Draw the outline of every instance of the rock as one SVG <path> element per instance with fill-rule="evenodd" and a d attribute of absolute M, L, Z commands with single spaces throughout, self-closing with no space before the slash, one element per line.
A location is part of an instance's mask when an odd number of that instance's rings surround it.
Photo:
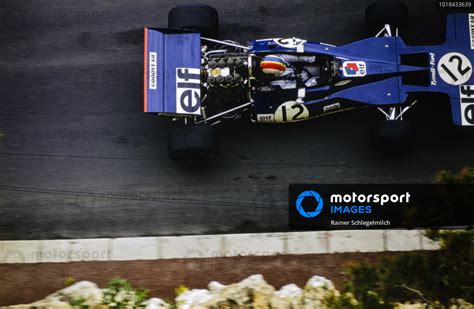
<path fill-rule="evenodd" d="M 241 286 L 239 283 L 235 283 L 227 286 L 222 287 L 222 285 L 216 289 L 215 287 L 212 292 L 218 295 L 223 299 L 225 300 L 229 300 L 234 302 L 240 306 L 242 306 L 250 301 L 250 290 L 246 287 Z"/>
<path fill-rule="evenodd" d="M 232 302 L 239 306 L 243 306 L 252 302 L 255 309 L 264 309 L 269 308 L 269 300 L 275 290 L 274 288 L 265 281 L 262 275 L 258 274 L 259 275 L 253 275 L 237 283 L 229 285 L 224 285 L 215 281 L 210 282 L 208 286 L 209 290 L 214 294 L 218 294 L 220 299 L 227 300 Z"/>
<path fill-rule="evenodd" d="M 5 307 L 11 309 L 21 309 L 34 307 L 38 309 L 69 309 L 73 307 L 70 304 L 71 301 L 82 299 L 85 301 L 80 304 L 93 307 L 100 304 L 102 300 L 102 292 L 95 283 L 87 281 L 82 281 L 49 295 L 43 299 L 27 305 L 20 305 Z"/>
<path fill-rule="evenodd" d="M 290 284 L 283 287 L 278 291 L 272 286 L 265 281 L 262 275 L 253 275 L 235 284 L 225 285 L 213 280 L 208 285 L 208 290 L 191 290 L 180 294 L 176 299 L 178 309 L 230 308 L 244 308 L 250 305 L 256 309 L 263 309 L 276 308 L 280 309 L 303 308 L 311 309 L 324 308 L 323 301 L 328 297 L 337 297 L 340 295 L 331 281 L 323 277 L 315 276 L 310 279 L 303 290 L 294 284 Z"/>
<path fill-rule="evenodd" d="M 56 292 L 46 297 L 43 301 L 51 302 L 55 301 L 70 302 L 76 300 L 83 299 L 84 301 L 82 305 L 92 306 L 101 304 L 103 296 L 102 291 L 95 283 L 87 281 L 81 281 L 63 289 Z"/>
<path fill-rule="evenodd" d="M 253 304 L 253 308 L 258 309 L 264 309 L 269 308 L 269 302 L 271 297 L 275 291 L 275 288 L 267 283 L 264 279 L 262 275 L 258 274 L 259 275 L 253 275 L 243 280 L 238 284 L 244 289 L 249 289 L 252 296 Z"/>
<path fill-rule="evenodd" d="M 294 284 L 289 284 L 284 286 L 279 290 L 273 293 L 270 299 L 270 304 L 272 308 L 286 309 L 299 308 L 302 306 L 303 290 Z"/>
<path fill-rule="evenodd" d="M 194 290 L 189 290 L 182 293 L 175 298 L 176 305 L 178 309 L 206 309 L 212 306 L 216 306 L 220 302 L 224 300 L 217 295 L 213 294 L 209 291 L 204 289 L 192 289 Z"/>
<path fill-rule="evenodd" d="M 470 309 L 474 308 L 474 304 L 470 303 L 463 299 L 457 299 L 455 300 L 451 300 L 452 302 L 451 307 L 450 305 L 449 309 Z"/>
<path fill-rule="evenodd" d="M 305 286 L 303 296 L 303 302 L 304 304 L 302 308 L 313 309 L 324 308 L 324 300 L 328 298 L 335 297 L 339 297 L 340 295 L 339 291 L 335 287 L 332 281 L 320 276 L 314 276 L 309 279 Z"/>
<path fill-rule="evenodd" d="M 215 293 L 219 293 L 220 292 L 228 286 L 223 284 L 222 284 L 216 281 L 212 281 L 208 284 L 208 288 L 211 292 Z"/>
<path fill-rule="evenodd" d="M 321 288 L 331 290 L 335 290 L 335 287 L 332 281 L 324 277 L 318 276 L 312 276 L 307 282 L 305 286 L 305 289 L 317 289 Z"/>
<path fill-rule="evenodd" d="M 146 309 L 166 309 L 171 308 L 171 305 L 159 298 L 152 298 L 146 301 Z"/>

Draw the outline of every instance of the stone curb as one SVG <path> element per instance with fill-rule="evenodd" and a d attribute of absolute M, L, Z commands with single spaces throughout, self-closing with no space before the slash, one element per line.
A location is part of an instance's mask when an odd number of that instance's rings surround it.
<path fill-rule="evenodd" d="M 95 261 L 116 261 L 166 259 L 226 257 L 239 256 L 270 256 L 284 254 L 315 254 L 349 252 L 372 252 L 395 251 L 434 250 L 439 249 L 439 244 L 432 241 L 423 235 L 423 231 L 415 230 L 352 230 L 350 231 L 329 231 L 274 233 L 234 234 L 152 237 L 55 240 L 0 241 L 0 263 L 29 263 Z"/>

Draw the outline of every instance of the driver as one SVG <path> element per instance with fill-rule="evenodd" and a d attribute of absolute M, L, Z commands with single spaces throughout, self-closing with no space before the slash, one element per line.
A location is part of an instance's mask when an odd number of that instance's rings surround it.
<path fill-rule="evenodd" d="M 270 84 L 273 86 L 278 86 L 282 89 L 295 89 L 301 87 L 312 87 L 318 85 L 319 69 L 315 64 L 316 58 L 315 56 L 300 56 L 294 55 L 282 54 L 280 55 L 268 55 L 264 57 L 260 63 L 260 67 L 262 71 L 270 80 Z M 298 72 L 294 65 L 302 66 L 301 70 Z"/>

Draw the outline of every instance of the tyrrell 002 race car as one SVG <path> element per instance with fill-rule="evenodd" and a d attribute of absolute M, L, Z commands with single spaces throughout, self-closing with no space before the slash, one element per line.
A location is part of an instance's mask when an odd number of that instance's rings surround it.
<path fill-rule="evenodd" d="M 403 147 L 412 134 L 412 128 L 404 116 L 426 93 L 443 93 L 449 96 L 453 123 L 459 126 L 474 126 L 474 83 L 472 62 L 474 58 L 474 14 L 464 13 L 448 14 L 445 44 L 429 46 L 407 46 L 398 35 L 398 27 L 409 20 L 406 4 L 394 0 L 374 3 L 366 8 L 366 22 L 376 36 L 340 46 L 311 42 L 297 38 L 280 38 L 260 39 L 244 44 L 229 40 L 218 40 L 218 12 L 208 5 L 184 5 L 173 8 L 169 13 L 167 29 L 145 28 L 144 59 L 144 112 L 172 118 L 174 122 L 168 137 L 168 153 L 172 160 L 186 162 L 212 158 L 217 153 L 216 125 L 245 116 L 258 123 L 283 123 L 301 121 L 361 107 L 372 107 L 380 111 L 381 118 L 374 129 L 373 138 L 377 145 Z"/>

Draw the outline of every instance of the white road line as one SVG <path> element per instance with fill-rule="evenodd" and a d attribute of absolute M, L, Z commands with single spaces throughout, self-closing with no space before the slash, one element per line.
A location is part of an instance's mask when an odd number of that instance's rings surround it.
<path fill-rule="evenodd" d="M 237 256 L 269 256 L 281 254 L 315 254 L 345 252 L 372 252 L 426 250 L 435 250 L 439 248 L 439 244 L 425 237 L 422 231 L 410 230 L 360 230 L 358 231 L 330 231 L 275 233 L 234 234 L 152 237 L 55 240 L 0 241 L 0 263 L 28 263 L 59 262 L 92 261 L 113 261 L 192 258 L 226 257 Z"/>

